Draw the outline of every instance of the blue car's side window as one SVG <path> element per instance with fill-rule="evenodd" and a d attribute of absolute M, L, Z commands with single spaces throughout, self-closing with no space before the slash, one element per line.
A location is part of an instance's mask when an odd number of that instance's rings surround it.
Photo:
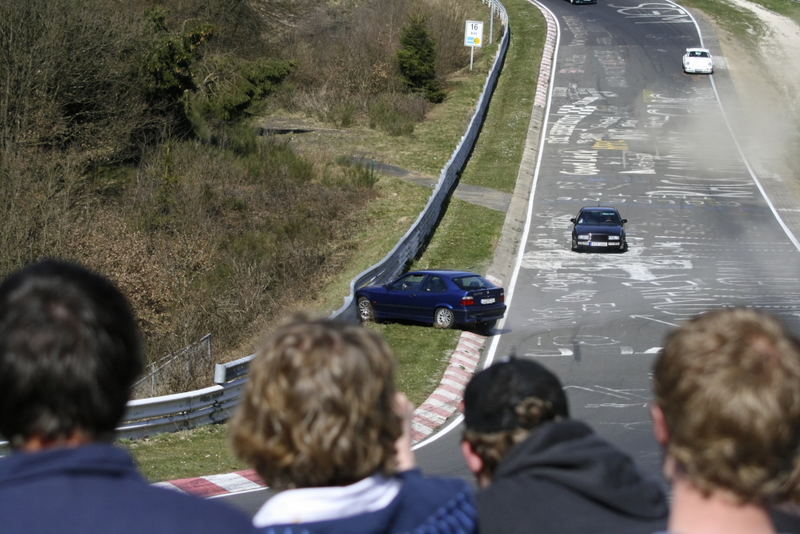
<path fill-rule="evenodd" d="M 402 278 L 393 283 L 390 287 L 394 290 L 401 291 L 409 292 L 418 291 L 424 278 L 424 275 L 410 275 Z"/>
<path fill-rule="evenodd" d="M 447 289 L 446 285 L 444 281 L 441 277 L 435 276 L 431 276 L 428 280 L 424 289 L 424 291 L 438 293 L 445 292 Z"/>

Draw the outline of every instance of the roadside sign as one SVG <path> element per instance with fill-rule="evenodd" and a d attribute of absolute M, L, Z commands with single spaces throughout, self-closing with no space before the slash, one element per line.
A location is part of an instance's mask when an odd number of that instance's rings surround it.
<path fill-rule="evenodd" d="M 482 47 L 483 21 L 471 21 L 466 21 L 465 34 L 465 46 L 472 47 Z"/>

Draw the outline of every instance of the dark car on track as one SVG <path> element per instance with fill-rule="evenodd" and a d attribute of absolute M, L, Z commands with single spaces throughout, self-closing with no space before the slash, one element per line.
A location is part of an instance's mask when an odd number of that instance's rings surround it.
<path fill-rule="evenodd" d="M 577 216 L 569 220 L 573 223 L 571 242 L 572 251 L 592 250 L 615 251 L 625 252 L 628 247 L 624 225 L 628 220 L 622 218 L 618 210 L 612 207 L 598 207 L 582 207 Z"/>
<path fill-rule="evenodd" d="M 388 284 L 362 287 L 355 292 L 359 317 L 362 321 L 377 320 L 404 320 L 428 323 L 438 328 L 450 328 L 457 325 L 475 328 L 486 331 L 491 329 L 498 319 L 502 318 L 506 310 L 503 288 L 497 286 L 478 274 L 466 271 L 436 270 L 410 271 Z"/>

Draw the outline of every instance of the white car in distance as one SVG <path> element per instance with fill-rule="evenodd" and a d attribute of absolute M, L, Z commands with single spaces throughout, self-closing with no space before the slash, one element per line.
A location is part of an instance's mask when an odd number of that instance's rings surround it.
<path fill-rule="evenodd" d="M 709 50 L 704 48 L 687 48 L 682 59 L 682 65 L 684 73 L 690 73 L 713 74 L 713 62 L 711 54 Z"/>

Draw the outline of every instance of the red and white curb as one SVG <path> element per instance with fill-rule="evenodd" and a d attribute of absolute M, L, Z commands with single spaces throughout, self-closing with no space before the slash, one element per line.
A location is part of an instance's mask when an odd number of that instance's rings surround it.
<path fill-rule="evenodd" d="M 254 470 L 243 470 L 225 474 L 210 475 L 201 477 L 187 478 L 155 483 L 154 485 L 193 494 L 202 497 L 212 497 L 227 494 L 260 489 L 267 486 Z"/>
<path fill-rule="evenodd" d="M 419 442 L 430 435 L 458 410 L 463 396 L 463 391 L 467 383 L 473 374 L 480 360 L 481 353 L 486 337 L 470 332 L 463 332 L 446 368 L 437 389 L 415 410 L 412 422 L 412 438 L 414 442 Z"/>
<path fill-rule="evenodd" d="M 486 337 L 470 332 L 463 332 L 446 368 L 437 389 L 415 410 L 412 422 L 412 439 L 416 443 L 429 436 L 459 410 L 465 386 L 477 368 Z M 155 483 L 153 485 L 196 495 L 205 498 L 240 492 L 256 490 L 267 486 L 253 470 L 244 470 L 231 473 L 181 479 Z"/>

